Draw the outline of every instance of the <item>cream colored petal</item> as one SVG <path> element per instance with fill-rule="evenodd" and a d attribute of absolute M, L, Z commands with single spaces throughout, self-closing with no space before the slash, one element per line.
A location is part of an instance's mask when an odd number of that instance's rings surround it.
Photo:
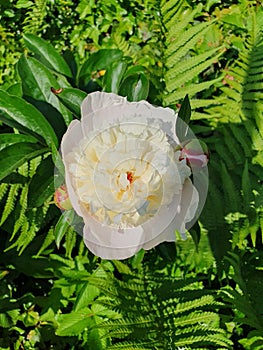
<path fill-rule="evenodd" d="M 176 143 L 180 143 L 175 133 L 175 127 L 177 116 L 173 110 L 169 108 L 155 107 L 146 101 L 132 102 L 128 102 L 125 98 L 111 93 L 95 92 L 89 94 L 84 100 L 81 107 L 82 119 L 82 125 L 84 133 L 87 133 L 93 130 L 99 130 L 104 127 L 121 122 L 127 121 L 127 122 L 135 124 L 134 128 L 138 130 L 140 122 L 142 131 L 146 125 L 151 125 L 161 129 L 166 132 Z"/>
<path fill-rule="evenodd" d="M 83 137 L 81 126 L 80 122 L 77 120 L 73 120 L 70 124 L 67 130 L 62 139 L 61 146 L 61 150 L 63 162 L 65 166 L 65 180 L 68 194 L 71 202 L 74 209 L 77 213 L 78 215 L 82 216 L 82 212 L 81 208 L 79 204 L 78 198 L 72 186 L 70 173 L 69 172 L 69 165 L 66 159 L 67 155 L 71 152 L 73 148 L 77 146 L 79 142 Z"/>
<path fill-rule="evenodd" d="M 184 234 L 186 230 L 186 224 L 190 222 L 194 218 L 198 205 L 198 192 L 192 184 L 190 180 L 186 180 L 183 189 L 179 211 L 175 215 L 173 219 L 160 235 L 157 236 L 147 242 L 143 245 L 143 249 L 147 250 L 152 248 L 165 241 L 176 241 L 175 231 L 179 231 L 184 239 Z"/>
<path fill-rule="evenodd" d="M 141 227 L 132 228 L 121 231 L 100 223 L 90 216 L 89 217 L 85 216 L 85 225 L 83 233 L 84 233 L 83 238 L 86 245 L 90 250 L 94 254 L 104 259 L 124 259 L 134 255 L 138 251 L 142 248 L 143 240 L 143 231 Z"/>

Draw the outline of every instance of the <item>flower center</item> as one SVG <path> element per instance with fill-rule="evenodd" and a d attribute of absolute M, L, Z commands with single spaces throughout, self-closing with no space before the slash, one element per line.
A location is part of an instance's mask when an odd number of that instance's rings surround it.
<path fill-rule="evenodd" d="M 132 184 L 134 180 L 133 173 L 131 172 L 127 172 L 127 179 L 130 183 L 131 184 Z"/>

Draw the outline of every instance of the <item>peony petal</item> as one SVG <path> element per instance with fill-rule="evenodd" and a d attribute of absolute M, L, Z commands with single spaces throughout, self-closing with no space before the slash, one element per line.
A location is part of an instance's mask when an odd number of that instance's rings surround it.
<path fill-rule="evenodd" d="M 199 199 L 198 193 L 195 188 L 192 184 L 190 180 L 186 180 L 185 184 L 184 184 L 182 196 L 181 195 L 180 211 L 176 213 L 173 219 L 162 233 L 162 234 L 149 241 L 143 245 L 143 249 L 148 250 L 165 241 L 176 241 L 175 231 L 179 231 L 184 239 L 185 238 L 184 234 L 186 230 L 185 224 L 193 219 L 195 215 L 198 205 L 198 197 Z"/>
<path fill-rule="evenodd" d="M 169 108 L 155 107 L 146 101 L 132 102 L 128 102 L 125 97 L 121 97 L 112 93 L 95 92 L 88 95 L 84 100 L 81 107 L 82 115 L 82 125 L 84 134 L 91 132 L 93 130 L 100 130 L 109 126 L 118 123 L 126 121 L 126 122 L 138 124 L 141 123 L 144 127 L 148 125 L 154 126 L 161 129 L 165 132 L 179 145 L 179 140 L 175 133 L 177 116 L 173 110 Z"/>
<path fill-rule="evenodd" d="M 195 214 L 197 210 L 199 201 L 199 197 L 198 192 L 189 179 L 188 178 L 185 182 L 183 189 L 180 210 L 177 214 L 175 219 L 176 219 L 179 224 L 180 222 L 180 228 L 179 225 L 176 229 L 183 234 L 186 230 L 186 224 L 190 222 L 195 216 Z M 190 225 L 189 227 L 188 226 L 187 229 L 190 229 Z"/>
<path fill-rule="evenodd" d="M 96 221 L 93 217 L 90 216 L 85 218 L 84 234 L 83 238 L 86 245 L 92 252 L 94 254 L 104 259 L 124 259 L 129 257 L 133 255 L 142 248 L 143 242 L 143 231 L 140 226 L 133 228 L 126 229 L 122 231 L 100 223 Z"/>
<path fill-rule="evenodd" d="M 80 121 L 76 120 L 75 120 L 70 123 L 70 124 L 67 130 L 62 139 L 61 146 L 61 150 L 63 162 L 65 166 L 65 181 L 68 193 L 72 206 L 79 216 L 82 216 L 82 212 L 77 195 L 76 195 L 71 183 L 71 179 L 69 171 L 69 165 L 66 160 L 66 156 L 71 152 L 73 148 L 77 146 L 79 142 L 83 137 Z"/>

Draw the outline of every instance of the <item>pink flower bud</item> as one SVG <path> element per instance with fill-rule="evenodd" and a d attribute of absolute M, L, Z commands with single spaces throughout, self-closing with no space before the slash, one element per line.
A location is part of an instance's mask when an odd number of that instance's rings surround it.
<path fill-rule="evenodd" d="M 70 202 L 66 187 L 67 186 L 63 185 L 56 189 L 54 196 L 54 201 L 57 207 L 63 210 L 70 210 L 72 207 L 71 202 Z"/>
<path fill-rule="evenodd" d="M 192 139 L 194 140 L 189 140 L 185 142 L 182 146 L 180 160 L 186 159 L 187 164 L 193 169 L 200 169 L 206 166 L 208 162 L 209 158 L 209 152 L 207 147 L 205 143 L 196 139 Z"/>

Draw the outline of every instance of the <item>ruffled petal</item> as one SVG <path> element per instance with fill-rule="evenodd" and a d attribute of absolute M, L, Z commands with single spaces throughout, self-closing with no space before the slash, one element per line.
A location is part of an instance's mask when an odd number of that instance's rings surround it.
<path fill-rule="evenodd" d="M 66 156 L 71 152 L 73 148 L 77 146 L 79 142 L 83 137 L 83 135 L 81 127 L 81 122 L 77 120 L 73 120 L 70 124 L 67 130 L 62 139 L 61 146 L 62 159 L 65 166 L 65 181 L 67 190 L 72 206 L 79 216 L 83 216 L 82 212 L 77 195 L 76 195 L 71 182 L 71 177 L 69 171 L 69 165 L 67 161 L 66 160 Z"/>
<path fill-rule="evenodd" d="M 175 231 L 179 231 L 184 239 L 184 234 L 186 230 L 185 224 L 193 219 L 198 206 L 198 193 L 195 188 L 192 184 L 190 180 L 186 180 L 183 189 L 180 204 L 177 208 L 178 210 L 174 213 L 174 217 L 165 228 L 161 234 L 150 240 L 144 244 L 143 248 L 146 250 L 150 249 L 161 243 L 165 241 L 176 241 Z"/>
<path fill-rule="evenodd" d="M 161 129 L 165 132 L 178 144 L 179 142 L 178 138 L 175 133 L 175 127 L 177 116 L 173 110 L 169 108 L 155 107 L 146 101 L 132 102 L 128 102 L 125 98 L 111 93 L 95 92 L 88 95 L 84 100 L 81 107 L 82 113 L 82 125 L 84 133 L 88 133 L 94 130 L 100 130 L 114 124 L 119 123 L 126 122 L 138 124 L 155 126 Z"/>

